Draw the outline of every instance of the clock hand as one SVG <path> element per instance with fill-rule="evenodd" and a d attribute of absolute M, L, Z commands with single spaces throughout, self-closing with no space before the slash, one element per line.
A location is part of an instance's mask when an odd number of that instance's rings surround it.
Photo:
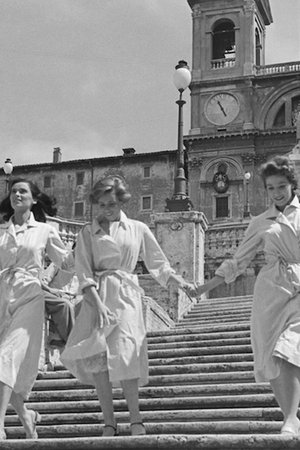
<path fill-rule="evenodd" d="M 219 106 L 225 117 L 226 115 L 227 117 L 227 115 L 221 103 L 220 102 L 219 100 L 217 103 Z"/>

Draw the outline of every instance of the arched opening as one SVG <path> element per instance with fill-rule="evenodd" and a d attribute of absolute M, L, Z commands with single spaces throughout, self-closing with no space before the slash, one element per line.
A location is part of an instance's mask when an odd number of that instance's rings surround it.
<path fill-rule="evenodd" d="M 230 20 L 223 20 L 222 22 L 218 22 L 214 27 L 212 33 L 212 52 L 213 66 L 214 68 L 221 67 L 229 67 L 235 64 L 236 53 L 235 32 L 234 23 Z M 221 61 L 221 65 L 219 66 L 215 64 L 216 60 Z"/>
<path fill-rule="evenodd" d="M 260 36 L 258 29 L 256 27 L 255 34 L 255 40 L 256 58 L 256 66 L 260 66 L 261 64 L 261 55 L 262 47 L 261 43 Z"/>

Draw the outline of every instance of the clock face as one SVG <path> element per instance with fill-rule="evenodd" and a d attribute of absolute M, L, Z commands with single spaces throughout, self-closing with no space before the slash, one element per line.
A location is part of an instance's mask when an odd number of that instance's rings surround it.
<path fill-rule="evenodd" d="M 237 99 L 234 95 L 227 93 L 219 93 L 212 96 L 207 102 L 205 109 L 206 118 L 212 123 L 218 125 L 224 125 L 229 123 L 235 119 L 239 112 L 239 103 Z"/>

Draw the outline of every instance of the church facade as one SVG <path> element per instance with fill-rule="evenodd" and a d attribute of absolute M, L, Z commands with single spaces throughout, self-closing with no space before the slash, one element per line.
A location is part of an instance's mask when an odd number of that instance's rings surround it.
<path fill-rule="evenodd" d="M 189 176 L 191 196 L 195 209 L 204 212 L 210 223 L 241 220 L 245 214 L 245 191 L 248 190 L 249 199 L 252 214 L 257 215 L 267 206 L 267 200 L 259 175 L 259 165 L 275 154 L 284 154 L 290 152 L 296 142 L 295 123 L 300 110 L 300 62 L 265 65 L 265 43 L 268 25 L 273 21 L 269 0 L 233 0 L 229 2 L 218 0 L 187 0 L 192 10 L 193 24 L 193 56 L 191 94 L 191 130 L 185 141 L 189 157 Z"/>

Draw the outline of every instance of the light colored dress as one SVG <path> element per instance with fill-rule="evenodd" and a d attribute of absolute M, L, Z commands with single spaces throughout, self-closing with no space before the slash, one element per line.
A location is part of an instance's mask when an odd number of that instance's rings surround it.
<path fill-rule="evenodd" d="M 0 225 L 0 381 L 12 388 L 14 392 L 19 393 L 26 399 L 30 392 L 38 371 L 38 364 L 41 348 L 44 317 L 44 298 L 40 280 L 43 269 L 43 261 L 45 252 L 59 266 L 70 264 L 72 258 L 62 242 L 56 230 L 48 224 L 35 221 L 32 212 L 29 219 L 22 227 L 15 227 L 12 221 Z"/>
<path fill-rule="evenodd" d="M 76 246 L 75 266 L 81 289 L 90 286 L 97 286 L 100 298 L 117 317 L 117 323 L 115 327 L 98 329 L 96 323 L 96 308 L 83 297 L 80 311 L 77 317 L 61 359 L 64 364 L 78 379 L 87 384 L 94 385 L 93 374 L 108 369 L 110 381 L 117 387 L 121 380 L 138 378 L 140 386 L 148 382 L 148 364 L 146 338 L 146 332 L 143 319 L 141 295 L 143 291 L 138 284 L 138 278 L 133 272 L 139 257 L 143 259 L 149 272 L 161 285 L 166 286 L 170 274 L 174 272 L 151 231 L 144 223 L 129 219 L 122 210 L 120 221 L 111 223 L 109 235 L 105 233 L 96 219 L 91 224 L 87 224 L 78 235 Z"/>
<path fill-rule="evenodd" d="M 264 250 L 266 263 L 258 274 L 254 289 L 254 293 L 251 322 L 251 337 L 254 356 L 254 364 L 255 378 L 259 383 L 279 377 L 281 360 L 284 359 L 297 366 L 300 366 L 300 205 L 296 195 L 290 204 L 281 212 L 273 205 L 262 214 L 252 219 L 247 230 L 243 241 L 232 260 L 225 260 L 217 270 L 215 274 L 224 277 L 227 283 L 234 281 L 236 277 L 243 272 L 259 250 Z"/>

